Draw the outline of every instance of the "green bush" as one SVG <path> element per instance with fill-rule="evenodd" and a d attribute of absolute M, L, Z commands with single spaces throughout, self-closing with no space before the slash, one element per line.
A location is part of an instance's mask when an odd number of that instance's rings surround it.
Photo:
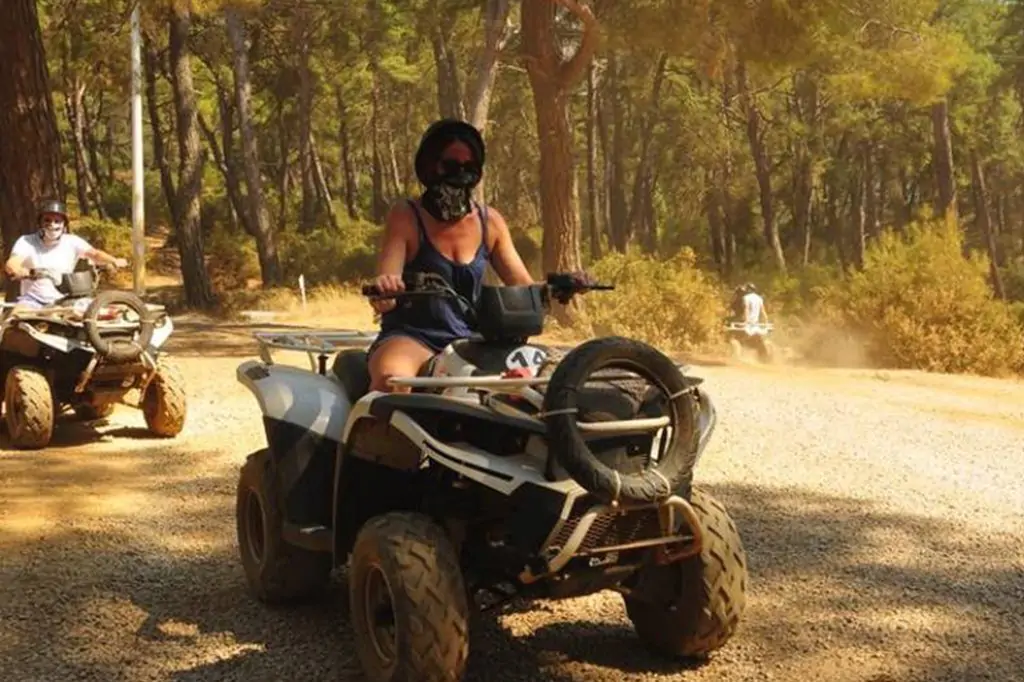
<path fill-rule="evenodd" d="M 92 216 L 82 216 L 74 219 L 71 225 L 71 232 L 87 240 L 94 247 L 119 257 L 130 258 L 132 254 L 132 228 L 130 223 L 100 219 Z"/>
<path fill-rule="evenodd" d="M 614 283 L 615 291 L 590 293 L 586 298 L 586 309 L 595 334 L 630 336 L 666 349 L 686 351 L 701 348 L 720 339 L 723 321 L 726 314 L 724 297 L 714 278 L 696 268 L 696 257 L 692 249 L 686 248 L 672 258 L 664 260 L 645 255 L 612 253 L 591 265 L 588 271 L 601 282 Z"/>
<path fill-rule="evenodd" d="M 866 249 L 864 270 L 852 273 L 847 281 L 821 287 L 820 315 L 843 323 L 848 331 L 864 341 L 869 358 L 879 366 L 946 372 L 967 372 L 995 375 L 1024 370 L 1024 330 L 1009 305 L 993 299 L 989 285 L 987 260 L 979 255 L 963 258 L 961 234 L 955 224 L 939 223 L 912 224 L 903 236 L 889 231 Z"/>
<path fill-rule="evenodd" d="M 1024 258 L 1018 258 L 1000 270 L 1004 287 L 1007 298 L 1012 301 L 1024 302 Z"/>
<path fill-rule="evenodd" d="M 381 228 L 373 223 L 361 221 L 346 221 L 336 231 L 331 228 L 319 228 L 309 233 L 287 232 L 279 237 L 279 241 L 282 254 L 282 265 L 287 276 L 292 280 L 304 274 L 307 286 L 329 283 L 352 283 L 373 277 L 375 275 Z"/>

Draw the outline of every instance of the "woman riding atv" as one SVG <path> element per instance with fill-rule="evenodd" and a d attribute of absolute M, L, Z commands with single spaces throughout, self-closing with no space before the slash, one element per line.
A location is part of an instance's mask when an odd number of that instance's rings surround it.
<path fill-rule="evenodd" d="M 468 301 L 477 301 L 486 266 L 489 262 L 505 285 L 527 285 L 535 283 L 514 245 L 506 220 L 495 208 L 473 202 L 471 194 L 482 177 L 486 149 L 480 132 L 469 123 L 446 118 L 432 124 L 423 136 L 415 157 L 415 172 L 425 190 L 418 199 L 407 199 L 393 206 L 386 219 L 375 284 L 383 296 L 404 291 L 403 273 L 437 273 Z M 387 384 L 390 377 L 414 377 L 422 365 L 456 339 L 469 337 L 473 331 L 459 312 L 456 302 L 440 298 L 406 299 L 397 304 L 395 299 L 374 299 L 371 304 L 381 315 L 381 331 L 368 352 L 372 391 L 404 390 Z"/>
<path fill-rule="evenodd" d="M 79 259 L 85 258 L 97 263 L 122 268 L 127 266 L 128 261 L 95 248 L 84 239 L 70 233 L 68 215 L 64 202 L 48 198 L 40 203 L 37 210 L 37 230 L 33 233 L 23 235 L 16 240 L 5 266 L 6 274 L 13 279 L 20 280 L 20 293 L 16 301 L 16 306 L 38 309 L 52 305 L 65 296 L 58 289 L 63 275 L 72 273 Z"/>

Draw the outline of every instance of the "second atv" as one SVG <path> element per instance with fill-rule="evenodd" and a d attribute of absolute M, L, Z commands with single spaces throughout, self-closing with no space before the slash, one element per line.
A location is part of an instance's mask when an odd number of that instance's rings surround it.
<path fill-rule="evenodd" d="M 108 416 L 119 401 L 141 409 L 150 432 L 160 437 L 174 437 L 182 430 L 186 415 L 185 383 L 179 371 L 161 351 L 174 326 L 163 307 L 147 304 L 131 292 L 108 290 L 98 292 L 98 269 L 84 258 L 73 273 L 60 276 L 58 290 L 66 296 L 54 305 L 34 310 L 6 303 L 0 320 L 0 384 L 5 423 L 11 445 L 19 449 L 38 449 L 50 444 L 57 418 L 64 408 L 71 408 L 82 419 L 92 420 Z M 46 271 L 33 271 L 32 277 L 50 277 Z"/>

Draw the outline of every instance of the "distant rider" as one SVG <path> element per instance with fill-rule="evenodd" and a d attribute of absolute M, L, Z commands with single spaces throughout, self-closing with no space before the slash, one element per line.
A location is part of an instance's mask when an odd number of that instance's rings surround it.
<path fill-rule="evenodd" d="M 759 294 L 754 284 L 747 283 L 736 288 L 730 307 L 733 321 L 740 324 L 757 324 L 761 322 L 767 323 L 768 321 L 763 298 Z"/>
<path fill-rule="evenodd" d="M 763 298 L 759 294 L 754 284 L 748 282 L 744 288 L 744 294 L 742 298 L 743 308 L 743 320 L 745 324 L 750 324 L 767 323 L 768 320 Z"/>
<path fill-rule="evenodd" d="M 5 265 L 5 271 L 10 278 L 20 280 L 20 294 L 16 301 L 16 305 L 37 309 L 52 305 L 65 296 L 57 288 L 63 275 L 73 273 L 78 260 L 85 258 L 97 263 L 122 268 L 127 266 L 128 261 L 95 248 L 84 239 L 69 232 L 67 208 L 61 200 L 47 199 L 40 203 L 37 212 L 37 231 L 18 238 Z"/>

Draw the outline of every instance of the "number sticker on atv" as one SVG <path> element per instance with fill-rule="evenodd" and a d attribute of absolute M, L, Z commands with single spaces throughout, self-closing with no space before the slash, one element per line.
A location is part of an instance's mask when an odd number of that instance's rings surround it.
<path fill-rule="evenodd" d="M 547 357 L 547 353 L 543 350 L 539 348 L 527 345 L 518 348 L 511 352 L 506 358 L 505 362 L 508 369 L 526 368 L 536 371 L 543 363 Z"/>

